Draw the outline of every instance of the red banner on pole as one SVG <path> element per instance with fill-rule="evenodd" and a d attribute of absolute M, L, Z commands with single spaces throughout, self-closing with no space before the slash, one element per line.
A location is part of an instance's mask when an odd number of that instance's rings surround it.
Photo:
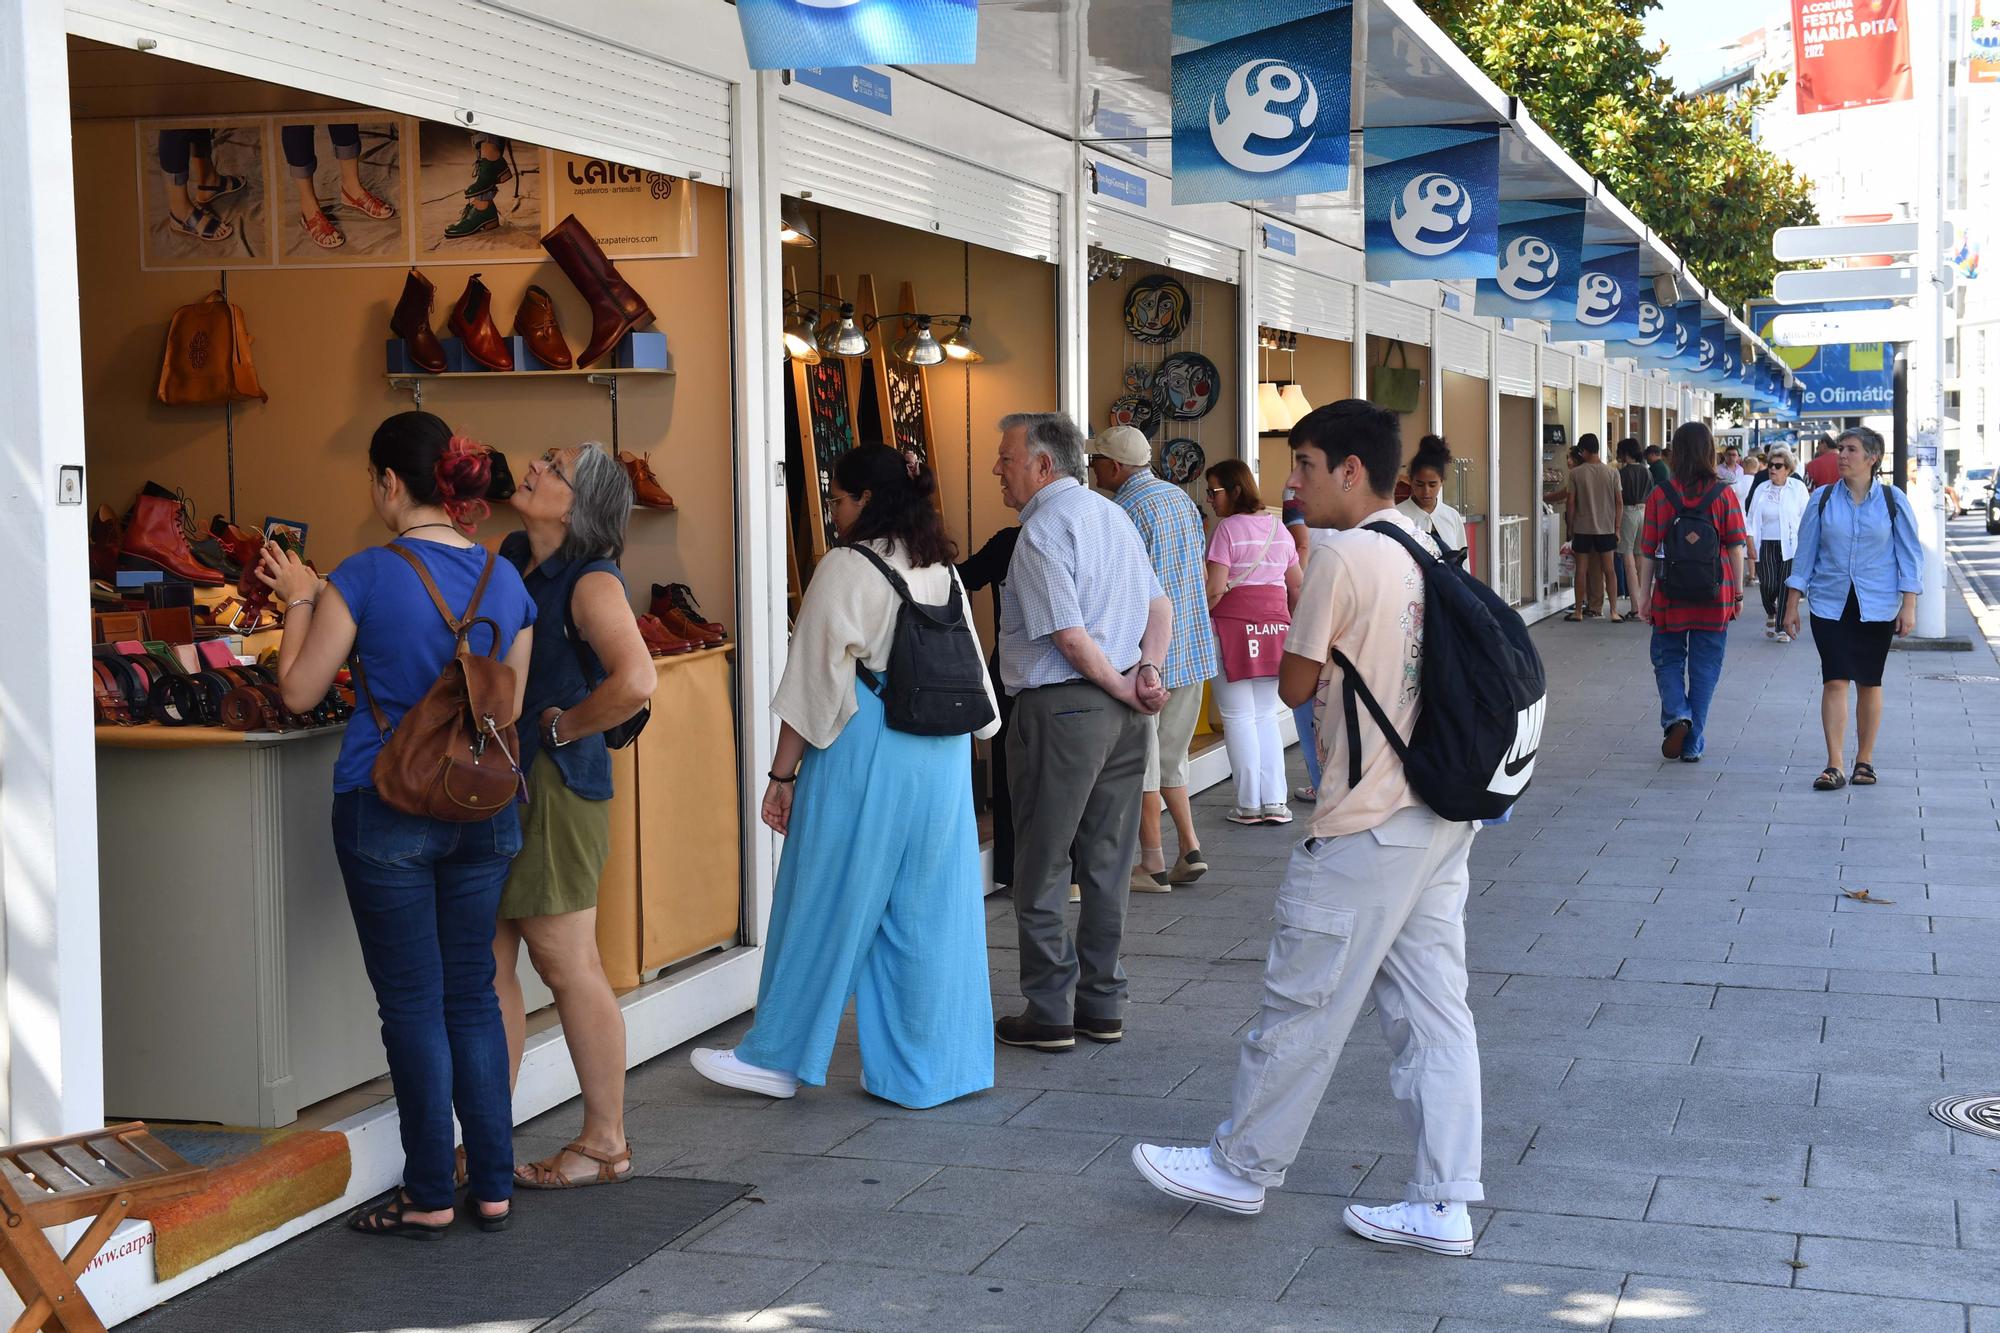
<path fill-rule="evenodd" d="M 1905 0 L 1792 0 L 1797 111 L 1806 114 L 1909 100 L 1913 96 L 1910 46 Z"/>

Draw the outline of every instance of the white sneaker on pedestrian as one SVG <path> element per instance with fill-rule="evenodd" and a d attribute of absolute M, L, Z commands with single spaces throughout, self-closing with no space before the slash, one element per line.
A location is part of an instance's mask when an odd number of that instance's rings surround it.
<path fill-rule="evenodd" d="M 1789 643 L 1793 641 L 1792 635 L 1784 631 L 1778 631 L 1772 636 L 1774 641 L 1778 643 Z"/>
<path fill-rule="evenodd" d="M 1080 885 L 1076 883 L 1072 883 L 1069 889 L 1068 902 L 1072 904 L 1079 904 L 1082 899 Z"/>
<path fill-rule="evenodd" d="M 1232 807 L 1226 818 L 1231 822 L 1243 825 L 1261 825 L 1266 821 L 1261 809 L 1254 808 Z"/>
<path fill-rule="evenodd" d="M 1213 1163 L 1209 1147 L 1169 1147 L 1140 1143 L 1133 1148 L 1132 1161 L 1142 1176 L 1157 1188 L 1174 1197 L 1244 1215 L 1255 1215 L 1263 1209 L 1265 1190 Z"/>
<path fill-rule="evenodd" d="M 697 1073 L 714 1083 L 779 1099 L 791 1099 L 798 1091 L 799 1081 L 795 1076 L 752 1065 L 738 1058 L 734 1051 L 709 1048 L 697 1048 L 691 1053 L 690 1062 Z"/>
<path fill-rule="evenodd" d="M 1293 814 L 1286 804 L 1281 802 L 1263 805 L 1260 812 L 1263 822 L 1269 824 L 1283 825 L 1293 822 Z"/>
<path fill-rule="evenodd" d="M 1467 1256 L 1473 1251 L 1473 1230 L 1468 1210 L 1463 1202 L 1407 1202 L 1377 1207 L 1350 1205 L 1343 1210 L 1342 1222 L 1357 1235 L 1379 1243 L 1414 1247 L 1442 1255 Z"/>

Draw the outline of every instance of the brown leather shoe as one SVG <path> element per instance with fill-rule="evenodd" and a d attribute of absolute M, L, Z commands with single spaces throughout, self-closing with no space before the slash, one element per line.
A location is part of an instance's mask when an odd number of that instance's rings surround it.
<path fill-rule="evenodd" d="M 404 289 L 390 321 L 390 331 L 405 341 L 411 360 L 424 371 L 441 374 L 448 368 L 444 351 L 430 323 L 435 293 L 434 285 L 414 267 L 408 271 Z"/>
<path fill-rule="evenodd" d="M 643 457 L 629 453 L 620 453 L 619 460 L 627 470 L 632 483 L 636 502 L 645 507 L 667 510 L 678 508 L 673 499 L 658 482 L 650 467 L 649 456 Z"/>
<path fill-rule="evenodd" d="M 92 578 L 114 584 L 121 541 L 121 526 L 117 513 L 108 505 L 99 505 L 90 521 L 88 529 L 89 563 Z"/>
<path fill-rule="evenodd" d="M 510 344 L 500 334 L 491 317 L 491 294 L 476 273 L 469 278 L 465 290 L 452 310 L 448 323 L 451 332 L 461 339 L 466 353 L 481 365 L 493 371 L 512 371 L 514 366 Z"/>
<path fill-rule="evenodd" d="M 664 620 L 668 610 L 677 612 L 690 623 L 727 639 L 727 629 L 722 623 L 713 621 L 704 616 L 688 585 L 676 583 L 665 585 L 652 585 L 650 611 Z"/>
<path fill-rule="evenodd" d="M 572 367 L 572 356 L 561 331 L 553 302 L 546 290 L 539 286 L 532 285 L 527 288 L 517 313 L 514 325 L 515 335 L 524 338 L 529 349 L 538 360 L 552 369 L 568 369 Z"/>
<path fill-rule="evenodd" d="M 642 615 L 637 619 L 638 627 L 651 655 L 657 657 L 695 651 L 699 645 L 672 632 L 656 616 Z"/>
<path fill-rule="evenodd" d="M 123 536 L 120 563 L 161 569 L 200 586 L 221 586 L 226 579 L 220 570 L 206 566 L 195 559 L 181 522 L 182 506 L 176 499 L 143 493 L 137 500 Z"/>
<path fill-rule="evenodd" d="M 593 323 L 590 341 L 577 360 L 578 367 L 589 367 L 611 351 L 627 332 L 647 327 L 655 317 L 643 298 L 625 281 L 581 222 L 572 213 L 541 239 L 541 244 L 591 306 Z"/>
<path fill-rule="evenodd" d="M 724 643 L 725 635 L 690 620 L 676 609 L 668 608 L 663 612 L 655 612 L 656 616 L 669 631 L 700 646 L 714 646 Z"/>

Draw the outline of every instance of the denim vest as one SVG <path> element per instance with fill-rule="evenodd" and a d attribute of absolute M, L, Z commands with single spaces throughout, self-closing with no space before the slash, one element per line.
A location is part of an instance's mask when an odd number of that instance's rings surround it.
<path fill-rule="evenodd" d="M 532 556 L 526 534 L 518 531 L 503 540 L 499 554 L 520 569 L 526 589 L 538 612 L 519 734 L 522 772 L 526 773 L 545 746 L 539 720 L 543 711 L 551 706 L 570 709 L 582 702 L 607 675 L 594 653 L 576 631 L 569 605 L 578 579 L 600 569 L 624 580 L 616 563 L 607 559 L 571 560 L 556 554 L 532 571 L 526 567 Z M 601 735 L 593 735 L 547 751 L 568 788 L 579 797 L 608 801 L 613 793 L 609 751 Z"/>

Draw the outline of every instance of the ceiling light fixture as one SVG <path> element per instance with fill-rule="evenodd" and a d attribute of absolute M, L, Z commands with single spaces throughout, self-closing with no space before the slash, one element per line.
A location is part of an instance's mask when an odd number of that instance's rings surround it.
<path fill-rule="evenodd" d="M 781 200 L 779 237 L 783 245 L 801 248 L 811 248 L 817 246 L 816 238 L 808 228 L 803 217 L 803 207 L 798 201 L 787 198 Z"/>

